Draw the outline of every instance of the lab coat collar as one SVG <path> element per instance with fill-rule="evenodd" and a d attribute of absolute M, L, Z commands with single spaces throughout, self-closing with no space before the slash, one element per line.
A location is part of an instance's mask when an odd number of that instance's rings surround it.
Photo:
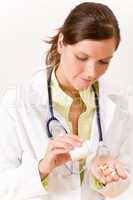
<path fill-rule="evenodd" d="M 43 68 L 39 70 L 34 73 L 30 82 L 29 87 L 29 92 L 28 94 L 29 100 L 32 105 L 41 106 L 46 106 L 47 102 L 47 83 L 46 68 Z"/>
<path fill-rule="evenodd" d="M 31 81 L 29 96 L 30 94 L 30 100 L 32 103 L 33 104 L 39 106 L 46 106 L 47 104 L 47 83 L 46 68 L 43 68 L 35 73 Z M 116 108 L 116 103 L 113 101 L 105 94 L 103 89 L 102 88 L 101 82 L 99 80 L 99 95 L 100 113 L 101 117 L 102 125 L 106 131 L 108 129 L 109 125 L 113 118 Z"/>

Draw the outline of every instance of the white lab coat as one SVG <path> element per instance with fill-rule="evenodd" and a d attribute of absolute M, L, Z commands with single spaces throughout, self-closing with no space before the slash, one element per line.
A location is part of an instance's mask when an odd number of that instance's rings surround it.
<path fill-rule="evenodd" d="M 47 106 L 47 92 L 45 70 L 41 70 L 36 74 L 34 75 L 31 81 L 9 88 L 3 92 L 0 101 L 0 199 L 3 200 L 71 200 L 75 199 L 78 200 L 100 200 L 104 199 L 104 196 L 114 196 L 120 191 L 114 191 L 121 188 L 121 183 L 115 183 L 113 189 L 108 188 L 107 185 L 103 190 L 94 191 L 91 185 L 90 179 L 91 175 L 89 169 L 89 165 L 85 173 L 85 177 L 82 186 L 80 186 L 80 180 L 79 175 L 64 176 L 60 175 L 69 172 L 64 166 L 57 167 L 49 176 L 49 187 L 47 191 L 43 188 L 38 171 L 38 163 L 43 157 L 47 149 L 48 139 L 45 126 L 48 117 Z M 126 111 L 126 107 L 121 106 L 119 99 L 115 96 L 114 100 L 101 94 L 100 101 L 100 106 L 104 141 L 113 155 L 117 156 L 124 166 L 129 176 L 128 180 L 122 186 L 122 190 L 129 184 L 130 174 L 133 157 L 132 146 L 133 144 L 132 119 Z M 97 126 L 96 119 L 94 116 L 92 131 L 94 134 L 91 139 L 94 143 L 95 146 L 97 142 Z M 64 124 L 67 127 L 63 119 L 57 114 L 56 115 Z M 77 162 L 73 164 L 76 170 L 78 167 Z"/>

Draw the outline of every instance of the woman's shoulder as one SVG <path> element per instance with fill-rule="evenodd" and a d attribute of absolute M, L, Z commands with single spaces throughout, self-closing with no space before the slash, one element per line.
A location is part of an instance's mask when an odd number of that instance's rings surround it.
<path fill-rule="evenodd" d="M 100 88 L 101 100 L 102 98 L 101 102 L 104 99 L 106 99 L 105 102 L 106 100 L 111 102 L 118 108 L 124 111 L 129 113 L 129 114 L 133 115 L 133 87 L 130 85 L 126 85 L 128 86 L 123 87 L 119 84 L 113 83 L 113 85 L 112 85 L 108 83 L 106 82 L 108 81 L 102 80 L 99 85 L 100 85 Z"/>
<path fill-rule="evenodd" d="M 105 101 L 109 101 L 113 103 L 111 104 L 114 104 L 116 108 L 125 114 L 132 116 L 133 116 L 133 93 L 128 94 L 130 93 L 126 93 L 128 92 L 124 89 L 122 90 L 120 90 L 114 91 L 110 93 L 105 93 L 101 94 L 102 98 L 100 99 L 105 99 Z"/>
<path fill-rule="evenodd" d="M 33 104 L 35 105 L 44 104 L 42 105 L 46 104 L 47 88 L 46 72 L 46 68 L 42 68 L 44 69 L 37 70 L 34 72 L 29 80 L 25 80 L 15 85 L 12 85 L 1 89 L 0 94 L 0 104 L 3 105 L 14 107 L 18 106 L 22 106 L 26 104 Z"/>

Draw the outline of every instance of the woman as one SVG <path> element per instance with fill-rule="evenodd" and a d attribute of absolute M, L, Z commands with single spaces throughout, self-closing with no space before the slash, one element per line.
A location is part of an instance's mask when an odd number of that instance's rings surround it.
<path fill-rule="evenodd" d="M 100 4 L 87 2 L 77 5 L 71 12 L 58 32 L 49 42 L 51 46 L 46 58 L 46 63 L 48 67 L 40 71 L 27 83 L 7 90 L 1 99 L 0 114 L 0 126 L 1 130 L 0 139 L 0 196 L 2 200 L 12 199 L 16 200 L 20 199 L 53 200 L 70 200 L 74 198 L 80 200 L 84 200 L 95 199 L 100 200 L 109 197 L 115 197 L 125 191 L 129 184 L 130 180 L 132 153 L 131 149 L 132 137 L 131 118 L 121 105 L 121 101 L 115 96 L 117 100 L 117 104 L 110 98 L 101 93 L 100 84 L 98 80 L 107 70 L 112 57 L 119 45 L 120 39 L 120 33 L 117 21 L 111 10 L 107 6 Z M 70 152 L 76 148 L 81 147 L 87 139 L 91 141 L 95 151 L 94 155 L 81 156 L 72 162 L 72 157 Z M 99 111 L 97 110 L 100 105 L 100 117 L 102 133 L 101 140 L 103 139 L 102 145 L 98 142 L 99 136 L 97 120 L 99 116 Z M 95 101 L 99 95 L 99 105 Z"/>

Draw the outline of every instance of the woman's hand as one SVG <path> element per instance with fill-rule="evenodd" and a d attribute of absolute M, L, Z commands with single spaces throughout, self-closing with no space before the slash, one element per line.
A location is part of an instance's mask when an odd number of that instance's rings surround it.
<path fill-rule="evenodd" d="M 45 177 L 56 167 L 62 165 L 71 160 L 69 153 L 69 151 L 76 147 L 78 147 L 82 145 L 83 141 L 82 139 L 75 135 L 66 135 L 64 136 L 60 136 L 55 139 L 50 139 L 48 144 L 48 148 L 46 153 L 43 159 L 39 162 L 39 166 L 38 166 L 41 178 L 43 179 Z"/>
<path fill-rule="evenodd" d="M 106 185 L 107 184 L 114 181 L 119 181 L 121 179 L 126 179 L 127 177 L 126 173 L 120 162 L 116 159 L 110 155 L 106 156 L 96 156 L 93 160 L 91 166 L 91 171 L 94 176 L 102 183 Z"/>

